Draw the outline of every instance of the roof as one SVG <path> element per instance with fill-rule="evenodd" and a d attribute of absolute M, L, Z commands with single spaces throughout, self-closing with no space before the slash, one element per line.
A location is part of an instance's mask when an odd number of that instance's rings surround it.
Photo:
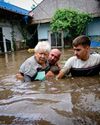
<path fill-rule="evenodd" d="M 81 12 L 86 12 L 92 14 L 93 14 L 94 17 L 100 17 L 100 1 L 98 0 L 43 0 L 35 9 L 34 7 L 33 14 L 33 23 L 41 23 L 50 22 L 51 19 L 57 9 L 66 8 L 66 9 L 70 9 L 79 10 Z"/>
<path fill-rule="evenodd" d="M 0 2 L 0 8 L 3 9 L 16 13 L 23 15 L 29 15 L 29 11 L 16 6 L 9 3 L 8 3 L 1 1 Z"/>

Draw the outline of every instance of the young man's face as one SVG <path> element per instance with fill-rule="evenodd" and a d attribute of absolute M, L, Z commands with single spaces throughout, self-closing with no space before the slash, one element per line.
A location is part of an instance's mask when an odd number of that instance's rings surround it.
<path fill-rule="evenodd" d="M 79 46 L 74 47 L 76 46 L 73 47 L 75 56 L 77 56 L 77 58 L 85 61 L 86 59 L 87 61 L 89 50 L 90 47 L 88 46 L 77 45 Z"/>

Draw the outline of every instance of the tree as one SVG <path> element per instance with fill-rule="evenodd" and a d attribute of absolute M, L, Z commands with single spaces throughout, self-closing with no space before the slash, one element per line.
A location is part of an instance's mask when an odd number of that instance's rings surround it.
<path fill-rule="evenodd" d="M 92 20 L 92 16 L 90 14 L 77 11 L 77 10 L 60 9 L 58 10 L 57 10 L 52 19 L 51 23 L 50 27 L 51 25 L 51 29 L 53 32 L 64 31 L 65 35 L 66 33 L 67 38 L 71 39 L 71 40 L 77 36 L 83 34 L 84 31 L 88 23 Z"/>

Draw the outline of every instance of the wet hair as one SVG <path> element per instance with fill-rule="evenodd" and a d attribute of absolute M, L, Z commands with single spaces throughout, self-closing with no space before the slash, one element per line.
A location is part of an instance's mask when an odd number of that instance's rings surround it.
<path fill-rule="evenodd" d="M 81 45 L 84 46 L 90 46 L 91 42 L 89 38 L 90 37 L 84 36 L 86 35 L 82 35 L 77 37 L 73 40 L 73 41 L 72 45 L 75 46 Z"/>
<path fill-rule="evenodd" d="M 38 51 L 43 50 L 47 52 L 50 52 L 51 48 L 51 44 L 50 46 L 49 42 L 45 41 L 40 41 L 42 42 L 37 42 L 39 43 L 35 46 L 34 51 L 36 52 L 40 52 Z"/>

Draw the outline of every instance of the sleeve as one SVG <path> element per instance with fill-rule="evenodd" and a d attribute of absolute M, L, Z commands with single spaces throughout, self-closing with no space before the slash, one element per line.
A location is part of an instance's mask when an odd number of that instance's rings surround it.
<path fill-rule="evenodd" d="M 69 73 L 72 66 L 73 60 L 73 58 L 69 58 L 65 63 L 64 67 L 60 70 L 65 74 L 65 73 Z"/>
<path fill-rule="evenodd" d="M 30 68 L 31 65 L 30 64 L 28 61 L 25 61 L 20 67 L 19 72 L 20 70 L 20 72 L 25 74 L 25 72 L 27 72 Z"/>
<path fill-rule="evenodd" d="M 35 75 L 34 74 L 38 71 L 36 71 L 35 66 L 32 66 L 35 64 L 33 64 L 29 61 L 26 60 L 20 67 L 19 72 L 23 73 L 23 74 L 31 76 L 31 77 Z"/>

